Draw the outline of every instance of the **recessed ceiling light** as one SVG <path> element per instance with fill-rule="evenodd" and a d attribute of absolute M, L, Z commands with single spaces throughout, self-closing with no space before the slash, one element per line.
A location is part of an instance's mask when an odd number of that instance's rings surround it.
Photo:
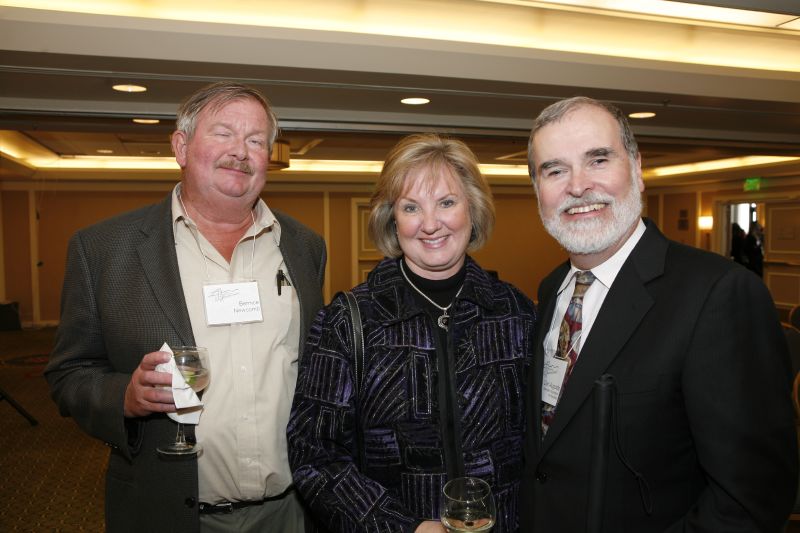
<path fill-rule="evenodd" d="M 135 118 L 134 117 L 133 122 L 140 124 L 158 124 L 161 120 L 157 119 Z"/>
<path fill-rule="evenodd" d="M 631 113 L 627 116 L 630 118 L 637 119 L 644 119 L 651 118 L 656 116 L 656 113 L 652 112 L 637 112 L 633 113 Z"/>
<path fill-rule="evenodd" d="M 412 97 L 408 98 L 401 99 L 401 103 L 409 105 L 422 105 L 427 104 L 431 101 L 429 99 L 420 97 Z"/>
<path fill-rule="evenodd" d="M 113 87 L 111 88 L 117 91 L 131 93 L 144 92 L 148 90 L 145 86 L 129 84 L 119 84 L 111 86 Z"/>
<path fill-rule="evenodd" d="M 110 149 L 97 149 L 96 152 L 102 154 L 110 154 L 114 153 L 114 151 Z"/>

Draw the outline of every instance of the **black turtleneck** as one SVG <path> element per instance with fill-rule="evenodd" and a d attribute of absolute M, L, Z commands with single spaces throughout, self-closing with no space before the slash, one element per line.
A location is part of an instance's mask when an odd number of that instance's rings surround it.
<path fill-rule="evenodd" d="M 456 371 L 451 337 L 448 331 L 438 326 L 437 320 L 444 312 L 432 304 L 410 285 L 415 300 L 431 318 L 437 346 L 438 395 L 445 467 L 449 479 L 465 476 L 461 440 L 461 410 L 458 400 L 458 394 L 455 376 Z M 403 271 L 416 288 L 443 308 L 453 303 L 463 284 L 466 277 L 466 261 L 455 275 L 439 281 L 422 277 L 412 272 L 404 258 L 401 259 Z M 452 317 L 453 308 L 449 308 L 447 313 Z"/>
<path fill-rule="evenodd" d="M 413 272 L 403 257 L 399 260 L 404 262 L 403 270 L 411 282 L 415 286 L 427 296 L 442 307 L 448 306 L 454 299 L 462 285 L 466 276 L 466 260 L 462 265 L 459 271 L 451 277 L 444 279 L 431 279 L 420 276 Z M 434 311 L 438 310 L 433 306 L 411 287 L 410 287 L 415 296 L 420 304 L 424 304 L 426 308 L 430 307 Z M 441 314 L 440 309 L 437 315 Z"/>

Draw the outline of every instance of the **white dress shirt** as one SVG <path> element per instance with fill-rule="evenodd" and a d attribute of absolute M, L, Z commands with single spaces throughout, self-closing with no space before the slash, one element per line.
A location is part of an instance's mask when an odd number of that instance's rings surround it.
<path fill-rule="evenodd" d="M 644 233 L 646 228 L 641 218 L 636 228 L 629 238 L 617 252 L 603 263 L 590 270 L 596 279 L 585 293 L 583 300 L 581 335 L 573 349 L 579 354 L 582 346 L 589 335 L 592 327 L 604 300 L 616 277 L 630 254 Z M 560 327 L 575 288 L 575 275 L 580 269 L 571 263 L 571 267 L 560 286 L 555 310 L 544 343 L 545 355 L 554 354 L 557 346 Z"/>

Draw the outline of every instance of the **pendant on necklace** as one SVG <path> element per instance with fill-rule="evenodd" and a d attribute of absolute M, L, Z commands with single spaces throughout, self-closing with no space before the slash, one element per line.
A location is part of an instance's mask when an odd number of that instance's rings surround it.
<path fill-rule="evenodd" d="M 448 325 L 449 317 L 447 314 L 447 310 L 445 309 L 444 313 L 440 316 L 439 316 L 437 320 L 438 326 L 446 331 L 448 330 Z"/>

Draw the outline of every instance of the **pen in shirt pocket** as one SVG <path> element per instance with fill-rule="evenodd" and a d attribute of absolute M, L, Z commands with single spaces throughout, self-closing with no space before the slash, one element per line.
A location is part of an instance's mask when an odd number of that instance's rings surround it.
<path fill-rule="evenodd" d="M 284 273 L 282 269 L 278 269 L 276 277 L 277 292 L 280 297 L 282 288 L 284 286 L 292 286 L 288 278 Z"/>

